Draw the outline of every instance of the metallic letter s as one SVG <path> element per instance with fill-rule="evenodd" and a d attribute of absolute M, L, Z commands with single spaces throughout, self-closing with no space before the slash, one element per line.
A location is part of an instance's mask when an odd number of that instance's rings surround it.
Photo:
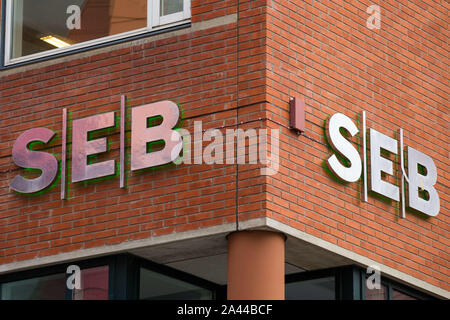
<path fill-rule="evenodd" d="M 48 153 L 29 150 L 28 145 L 32 142 L 39 141 L 44 143 L 48 143 L 51 140 L 55 133 L 49 129 L 45 128 L 34 128 L 26 131 L 20 135 L 14 144 L 12 152 L 12 158 L 15 164 L 24 168 L 40 169 L 42 173 L 39 177 L 32 179 L 26 179 L 19 175 L 18 175 L 11 181 L 10 186 L 13 190 L 23 193 L 32 193 L 40 191 L 49 186 L 54 180 L 57 174 L 58 166 L 57 159 L 52 155 Z"/>
<path fill-rule="evenodd" d="M 339 131 L 341 127 L 344 128 L 353 136 L 358 133 L 358 129 L 351 119 L 343 114 L 337 113 L 330 118 L 328 122 L 327 134 L 328 140 L 334 149 L 349 160 L 351 164 L 349 167 L 344 166 L 338 159 L 336 155 L 332 155 L 328 160 L 328 166 L 333 173 L 343 180 L 349 182 L 354 182 L 360 179 L 362 167 L 360 155 L 354 146 L 347 140 L 343 137 Z"/>

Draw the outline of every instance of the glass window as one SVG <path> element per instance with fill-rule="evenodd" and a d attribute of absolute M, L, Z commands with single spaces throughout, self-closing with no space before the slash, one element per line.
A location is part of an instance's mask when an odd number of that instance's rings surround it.
<path fill-rule="evenodd" d="M 417 300 L 416 298 L 411 296 L 396 289 L 393 289 L 392 292 L 392 300 Z"/>
<path fill-rule="evenodd" d="M 165 16 L 171 14 L 172 14 L 183 11 L 183 0 L 160 0 L 160 16 Z"/>
<path fill-rule="evenodd" d="M 365 292 L 365 300 L 387 300 L 388 296 L 388 288 L 384 284 L 380 284 L 380 288 L 379 289 L 373 288 L 374 289 L 369 289 L 366 283 Z"/>
<path fill-rule="evenodd" d="M 80 284 L 81 288 L 79 289 L 74 289 L 72 292 L 72 300 L 108 300 L 108 290 L 109 268 L 108 266 L 102 266 L 100 267 L 90 268 L 81 270 Z"/>
<path fill-rule="evenodd" d="M 324 278 L 306 280 L 297 282 L 287 283 L 285 287 L 286 289 L 285 296 L 287 300 L 335 300 L 335 277 L 328 277 Z"/>
<path fill-rule="evenodd" d="M 66 293 L 71 293 L 70 296 L 73 300 L 104 300 L 108 299 L 109 266 L 101 266 L 92 268 L 82 269 L 80 273 L 80 289 L 75 289 L 71 292 L 67 290 L 67 274 L 61 273 L 40 277 L 11 282 L 1 283 L 1 297 L 5 300 L 64 300 L 67 298 Z"/>
<path fill-rule="evenodd" d="M 53 49 L 64 47 L 87 41 L 146 27 L 147 0 L 90 0 L 86 1 L 80 0 L 42 0 L 38 1 L 32 0 L 15 0 L 13 4 L 12 16 L 13 14 L 11 58 L 15 58 Z"/>
<path fill-rule="evenodd" d="M 1 284 L 1 294 L 2 300 L 65 300 L 66 278 L 66 274 L 62 273 L 57 274 L 29 279 L 5 283 Z"/>
<path fill-rule="evenodd" d="M 140 268 L 140 278 L 139 297 L 140 299 L 163 300 L 172 300 L 176 299 L 187 300 L 209 300 L 213 298 L 212 291 L 191 284 L 144 268 Z"/>
<path fill-rule="evenodd" d="M 7 0 L 7 11 L 6 54 L 7 62 L 20 61 L 78 48 L 149 31 L 154 27 L 183 20 L 190 17 L 190 1 L 186 0 L 38 0 Z"/>

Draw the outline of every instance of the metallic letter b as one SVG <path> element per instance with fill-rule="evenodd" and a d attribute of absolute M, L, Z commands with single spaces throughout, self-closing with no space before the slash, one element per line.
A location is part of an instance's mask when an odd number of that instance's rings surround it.
<path fill-rule="evenodd" d="M 170 101 L 163 101 L 132 108 L 132 126 L 131 149 L 131 171 L 152 167 L 169 163 L 175 160 L 179 155 L 183 145 L 181 135 L 173 129 L 177 123 L 179 118 L 179 110 L 177 105 Z M 166 143 L 162 150 L 151 152 L 147 152 L 147 143 L 159 141 L 162 140 Z M 147 118 L 162 116 L 163 119 L 161 124 L 147 128 Z"/>
<path fill-rule="evenodd" d="M 431 216 L 437 216 L 440 210 L 440 200 L 437 191 L 434 187 L 437 180 L 437 170 L 432 158 L 417 150 L 411 147 L 408 147 L 409 190 L 409 206 L 412 208 Z M 429 198 L 426 200 L 419 197 L 419 189 L 427 192 Z M 419 164 L 423 166 L 427 173 L 423 174 L 418 172 L 418 166 Z"/>

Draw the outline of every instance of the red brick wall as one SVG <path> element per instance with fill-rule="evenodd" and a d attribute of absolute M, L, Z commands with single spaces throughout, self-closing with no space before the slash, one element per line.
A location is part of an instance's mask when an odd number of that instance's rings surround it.
<path fill-rule="evenodd" d="M 266 105 L 265 100 L 266 82 L 266 56 L 265 52 L 266 40 L 266 14 L 267 10 L 266 1 L 246 1 L 240 0 L 238 4 L 238 24 L 237 28 L 238 40 L 238 79 L 237 90 L 238 108 L 237 112 L 238 128 L 245 130 L 251 128 L 258 130 L 266 127 L 265 121 L 254 121 L 260 119 L 264 119 Z M 238 216 L 240 221 L 266 216 L 266 178 L 260 175 L 260 165 L 238 165 L 238 171 Z"/>
<path fill-rule="evenodd" d="M 288 125 L 288 101 L 291 96 L 302 97 L 306 103 L 306 133 L 299 137 L 283 127 L 280 142 L 281 169 L 279 175 L 268 180 L 268 216 L 313 235 L 445 289 L 450 290 L 449 264 L 449 132 L 447 19 L 448 7 L 441 1 L 300 1 L 286 1 L 268 0 L 267 75 L 267 114 L 277 122 Z M 437 190 L 440 196 L 441 210 L 437 217 L 423 218 L 407 211 L 406 219 L 399 218 L 400 208 L 397 202 L 386 203 L 370 195 L 368 203 L 361 202 L 361 183 L 339 184 L 329 177 L 322 164 L 333 152 L 326 146 L 323 128 L 324 120 L 338 111 L 356 121 L 362 110 L 366 110 L 368 119 L 367 126 L 394 138 L 400 127 L 404 129 L 405 144 L 424 152 L 433 158 L 438 170 Z M 367 7 L 378 3 L 381 8 L 381 30 L 370 30 L 366 27 Z M 399 166 L 396 158 L 394 184 L 399 185 Z M 269 121 L 268 125 L 275 128 L 280 127 Z"/>
<path fill-rule="evenodd" d="M 0 77 L 0 264 L 18 261 L 86 248 L 94 247 L 227 223 L 235 221 L 235 165 L 197 165 L 173 166 L 131 174 L 127 164 L 128 188 L 120 190 L 118 177 L 94 183 L 69 183 L 68 200 L 60 200 L 60 184 L 38 196 L 21 195 L 10 190 L 9 185 L 12 178 L 23 171 L 12 162 L 11 151 L 15 140 L 24 130 L 41 126 L 56 131 L 57 137 L 45 151 L 55 153 L 59 161 L 61 152 L 62 108 L 68 108 L 71 120 L 114 110 L 119 115 L 121 94 L 126 94 L 132 107 L 167 99 L 181 104 L 184 118 L 183 126 L 193 131 L 193 120 L 202 120 L 204 129 L 236 123 L 237 61 L 236 22 L 157 41 L 147 41 L 143 44 L 81 58 L 75 55 L 73 60 Z M 192 1 L 193 22 L 204 21 L 237 12 L 234 1 Z M 111 150 L 104 158 L 119 160 L 119 128 L 108 133 Z M 71 147 L 69 138 L 68 153 L 68 178 L 70 182 L 70 167 Z M 127 129 L 128 148 L 130 145 L 130 124 Z M 256 192 L 261 196 L 261 187 L 250 194 Z"/>

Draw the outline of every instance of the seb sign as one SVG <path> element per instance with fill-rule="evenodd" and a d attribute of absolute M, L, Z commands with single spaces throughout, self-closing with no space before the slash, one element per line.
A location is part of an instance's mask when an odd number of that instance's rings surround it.
<path fill-rule="evenodd" d="M 404 160 L 403 133 L 401 128 L 399 132 L 400 142 L 371 128 L 369 129 L 370 145 L 370 171 L 367 170 L 367 164 L 366 117 L 364 111 L 362 117 L 362 160 L 358 151 L 345 136 L 345 130 L 352 137 L 359 133 L 358 128 L 350 118 L 340 113 L 334 114 L 329 120 L 326 127 L 327 139 L 336 153 L 327 159 L 327 164 L 329 168 L 337 177 L 346 182 L 357 182 L 363 173 L 363 200 L 367 202 L 367 179 L 370 174 L 370 190 L 378 194 L 398 202 L 401 195 L 402 209 L 402 217 L 405 217 L 405 179 L 408 185 L 408 206 L 411 208 L 430 216 L 438 215 L 440 208 L 440 201 L 439 196 L 434 186 L 437 180 L 437 169 L 431 157 L 411 147 L 407 146 L 407 158 L 408 176 L 406 173 Z M 381 178 L 394 175 L 394 162 L 381 155 L 386 152 L 400 156 L 400 168 L 401 174 L 400 187 Z"/>
<path fill-rule="evenodd" d="M 411 147 L 407 147 L 408 177 L 404 168 L 403 149 L 403 134 L 400 128 L 400 142 L 370 128 L 370 190 L 389 199 L 402 202 L 402 218 L 405 214 L 405 179 L 408 184 L 408 207 L 431 216 L 436 216 L 440 209 L 439 195 L 434 187 L 437 179 L 437 171 L 433 160 L 427 155 Z M 170 163 L 178 157 L 183 147 L 182 135 L 174 129 L 180 118 L 178 106 L 169 100 L 131 108 L 131 170 L 134 171 Z M 71 182 L 79 182 L 107 176 L 115 175 L 116 159 L 90 164 L 87 157 L 107 151 L 107 138 L 88 139 L 90 132 L 115 126 L 115 112 L 110 112 L 75 120 L 72 124 L 72 161 Z M 363 200 L 367 201 L 367 180 L 368 175 L 367 165 L 366 120 L 364 111 L 362 134 L 363 145 L 362 160 L 358 151 L 346 137 L 344 130 L 352 137 L 360 131 L 350 118 L 340 113 L 335 114 L 329 119 L 326 129 L 328 141 L 336 153 L 327 159 L 328 168 L 340 179 L 347 182 L 356 182 L 363 175 Z M 34 142 L 41 142 L 47 144 L 56 134 L 48 128 L 36 128 L 25 131 L 16 139 L 12 152 L 12 159 L 19 167 L 37 169 L 41 171 L 40 177 L 29 180 L 18 174 L 11 182 L 10 187 L 19 193 L 35 193 L 50 186 L 58 174 L 58 161 L 54 155 L 45 152 L 30 150 L 29 145 Z M 125 170 L 125 123 L 126 110 L 125 97 L 122 95 L 120 117 L 120 187 L 124 188 Z M 63 108 L 61 168 L 61 199 L 65 199 L 67 114 Z M 400 188 L 382 178 L 384 176 L 392 176 L 394 172 L 394 162 L 381 155 L 384 151 L 400 156 L 401 177 Z M 148 152 L 148 144 L 164 141 L 164 147 L 159 151 Z M 163 118 L 159 125 L 148 127 L 148 120 L 154 118 Z"/>
<path fill-rule="evenodd" d="M 138 170 L 170 163 L 178 157 L 183 145 L 181 135 L 176 130 L 172 130 L 178 122 L 180 114 L 178 107 L 173 101 L 163 101 L 132 108 L 131 113 L 131 171 Z M 86 118 L 74 120 L 72 124 L 72 169 L 71 174 L 72 182 L 78 182 L 113 175 L 116 167 L 115 160 L 110 160 L 96 163 L 88 164 L 88 156 L 107 152 L 107 141 L 106 137 L 91 140 L 87 139 L 90 132 L 115 126 L 115 112 L 110 112 L 91 116 Z M 34 142 L 48 143 L 55 134 L 52 130 L 45 128 L 34 128 L 26 131 L 19 136 L 13 145 L 12 158 L 15 164 L 24 168 L 40 169 L 41 173 L 39 177 L 32 179 L 27 179 L 18 174 L 11 182 L 10 187 L 14 190 L 21 193 L 33 193 L 43 190 L 52 184 L 58 173 L 58 161 L 54 155 L 45 152 L 29 150 L 29 145 Z M 121 100 L 120 135 L 120 187 L 124 187 L 125 153 L 125 98 L 123 95 Z M 61 198 L 65 199 L 65 192 L 67 117 L 66 109 L 63 108 L 61 170 Z M 164 146 L 161 150 L 150 152 L 146 151 L 149 143 L 160 141 L 164 141 Z M 159 125 L 148 127 L 148 119 L 163 118 Z"/>

